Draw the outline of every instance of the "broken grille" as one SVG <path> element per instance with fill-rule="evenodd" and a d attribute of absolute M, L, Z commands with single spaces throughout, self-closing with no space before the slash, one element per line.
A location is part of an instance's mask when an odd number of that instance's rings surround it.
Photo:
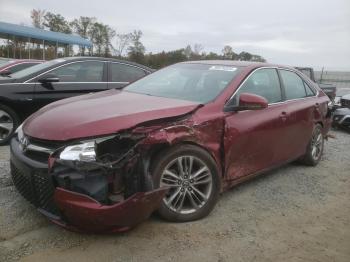
<path fill-rule="evenodd" d="M 53 196 L 54 194 L 54 187 L 52 182 L 48 174 L 35 172 L 27 174 L 28 173 L 23 172 L 11 163 L 11 173 L 13 180 L 15 186 L 22 196 L 35 206 L 55 215 L 60 216 L 59 212 L 54 202 Z"/>

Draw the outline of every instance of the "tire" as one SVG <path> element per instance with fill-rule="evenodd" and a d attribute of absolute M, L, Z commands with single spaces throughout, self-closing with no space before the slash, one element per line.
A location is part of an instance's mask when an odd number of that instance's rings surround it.
<path fill-rule="evenodd" d="M 11 138 L 18 126 L 20 122 L 18 115 L 10 108 L 8 106 L 2 105 L 0 103 L 0 146 L 7 144 L 8 142 Z"/>
<path fill-rule="evenodd" d="M 316 166 L 319 162 L 321 158 L 323 153 L 324 143 L 324 138 L 322 132 L 322 127 L 320 124 L 316 124 L 313 131 L 312 136 L 308 145 L 307 148 L 305 155 L 300 159 L 300 162 L 306 165 L 312 166 Z"/>
<path fill-rule="evenodd" d="M 167 194 L 163 200 L 161 205 L 158 210 L 159 215 L 165 219 L 174 222 L 184 222 L 198 220 L 208 215 L 214 207 L 218 199 L 220 191 L 220 180 L 218 174 L 216 163 L 210 155 L 205 150 L 193 145 L 179 145 L 172 148 L 160 152 L 154 160 L 152 167 L 152 173 L 155 188 L 163 186 L 170 186 Z M 180 165 L 183 171 L 181 176 Z M 174 173 L 177 178 L 175 180 Z"/>

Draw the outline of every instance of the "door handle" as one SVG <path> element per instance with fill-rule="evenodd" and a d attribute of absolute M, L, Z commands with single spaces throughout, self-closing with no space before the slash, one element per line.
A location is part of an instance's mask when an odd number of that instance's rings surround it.
<path fill-rule="evenodd" d="M 315 108 L 319 108 L 319 103 L 315 103 Z"/>
<path fill-rule="evenodd" d="M 281 121 L 286 121 L 288 116 L 287 112 L 283 111 L 282 113 L 281 111 L 280 118 L 283 120 Z"/>

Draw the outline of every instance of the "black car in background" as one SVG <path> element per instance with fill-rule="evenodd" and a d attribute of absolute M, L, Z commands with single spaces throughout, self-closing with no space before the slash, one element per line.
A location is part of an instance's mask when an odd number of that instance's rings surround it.
<path fill-rule="evenodd" d="M 114 88 L 121 88 L 134 81 L 152 72 L 153 69 L 131 62 L 113 59 L 92 57 L 70 57 L 68 58 L 56 59 L 25 69 L 13 74 L 8 77 L 0 78 L 0 145 L 7 143 L 14 131 L 24 119 L 42 107 L 57 100 L 87 93 L 96 92 Z"/>
<path fill-rule="evenodd" d="M 42 60 L 22 59 L 14 59 L 4 58 L 0 58 L 0 76 L 7 76 L 14 73 L 25 69 L 32 66 L 43 63 L 44 62 L 46 62 Z"/>

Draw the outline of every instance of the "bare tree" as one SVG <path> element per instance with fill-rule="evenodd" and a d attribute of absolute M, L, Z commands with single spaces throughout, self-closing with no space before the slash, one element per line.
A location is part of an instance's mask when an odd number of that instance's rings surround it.
<path fill-rule="evenodd" d="M 193 49 L 193 53 L 197 55 L 200 55 L 201 51 L 204 49 L 203 45 L 196 43 L 195 45 L 194 43 Z"/>
<path fill-rule="evenodd" d="M 117 34 L 116 37 L 116 50 L 117 56 L 122 57 L 123 55 L 123 53 L 127 47 L 131 44 L 132 40 L 132 35 L 131 33 L 127 33 L 125 34 Z"/>
<path fill-rule="evenodd" d="M 115 35 L 115 31 L 107 25 L 97 22 L 95 22 L 91 27 L 88 32 L 90 38 L 93 44 L 96 51 L 95 54 L 99 56 L 109 56 L 110 54 L 111 49 L 113 49 L 113 45 L 112 47 L 111 42 L 112 41 Z"/>
<path fill-rule="evenodd" d="M 184 55 L 185 55 L 187 59 L 191 59 L 190 58 L 192 54 L 192 49 L 190 45 L 187 45 L 185 49 L 184 50 Z"/>
<path fill-rule="evenodd" d="M 36 28 L 44 29 L 44 16 L 46 15 L 46 11 L 45 10 L 37 9 L 32 9 L 31 12 L 32 25 Z"/>
<path fill-rule="evenodd" d="M 89 32 L 91 28 L 96 21 L 96 18 L 92 17 L 86 17 L 80 16 L 79 19 L 74 19 L 71 23 L 70 21 L 70 25 L 74 32 L 86 39 L 90 38 L 89 37 Z M 80 48 L 81 53 L 84 54 L 85 54 L 85 46 L 84 46 Z"/>
<path fill-rule="evenodd" d="M 234 58 L 236 54 L 234 52 L 232 47 L 228 45 L 226 45 L 222 50 L 222 52 L 224 59 L 230 59 L 230 60 L 234 59 Z"/>
<path fill-rule="evenodd" d="M 108 25 L 104 25 L 104 45 L 105 57 L 107 57 L 111 55 L 111 50 L 114 50 L 114 48 L 112 44 L 111 44 L 114 37 L 115 37 L 116 33 L 114 29 L 113 29 Z"/>
<path fill-rule="evenodd" d="M 142 31 L 138 30 L 139 31 L 135 30 L 133 31 L 135 32 L 131 33 L 131 38 L 132 46 L 131 44 L 128 48 L 128 56 L 130 60 L 136 62 L 141 63 L 145 62 L 143 61 L 144 59 L 145 47 L 140 40 L 143 34 Z"/>
<path fill-rule="evenodd" d="M 132 44 L 133 45 L 129 46 L 128 51 L 131 53 L 140 53 L 144 54 L 145 50 L 145 48 L 143 44 L 142 44 L 140 40 L 143 34 L 141 30 L 134 30 L 133 34 L 132 32 L 131 35 L 131 40 Z"/>

